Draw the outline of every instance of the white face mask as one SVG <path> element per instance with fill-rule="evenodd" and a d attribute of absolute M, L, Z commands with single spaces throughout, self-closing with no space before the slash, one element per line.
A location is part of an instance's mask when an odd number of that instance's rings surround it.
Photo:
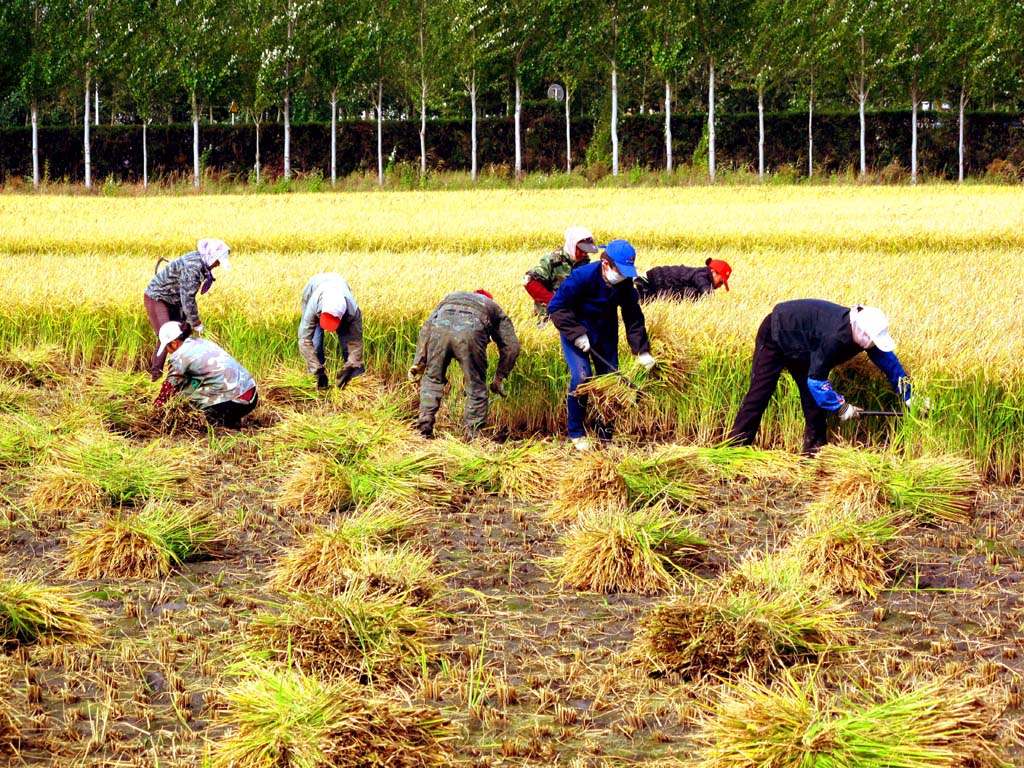
<path fill-rule="evenodd" d="M 605 264 L 603 271 L 604 276 L 609 285 L 616 285 L 628 279 L 610 266 L 610 265 Z"/>

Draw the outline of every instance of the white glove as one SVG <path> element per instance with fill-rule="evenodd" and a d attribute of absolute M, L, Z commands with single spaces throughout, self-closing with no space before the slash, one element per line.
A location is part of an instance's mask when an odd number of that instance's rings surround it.
<path fill-rule="evenodd" d="M 648 371 L 652 370 L 656 364 L 656 361 L 650 353 L 643 353 L 637 356 L 637 362 L 639 363 Z"/>
<path fill-rule="evenodd" d="M 591 345 L 588 336 L 584 334 L 574 340 L 573 344 L 582 352 L 589 352 Z"/>
<path fill-rule="evenodd" d="M 844 402 L 838 410 L 838 416 L 843 421 L 859 418 L 863 410 L 862 409 L 847 402 Z"/>
<path fill-rule="evenodd" d="M 923 414 L 929 413 L 931 407 L 930 398 L 926 397 L 915 398 L 912 396 L 905 401 L 905 405 L 908 410 L 916 408 Z"/>
<path fill-rule="evenodd" d="M 204 331 L 204 324 L 200 323 L 198 325 L 194 326 L 192 330 L 193 334 L 197 335 L 201 335 Z"/>

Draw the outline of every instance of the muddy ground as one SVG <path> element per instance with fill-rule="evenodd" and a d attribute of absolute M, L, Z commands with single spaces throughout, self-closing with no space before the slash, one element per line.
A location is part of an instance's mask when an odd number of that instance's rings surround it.
<path fill-rule="evenodd" d="M 13 765 L 160 766 L 201 765 L 211 743 L 224 733 L 217 721 L 223 688 L 231 683 L 237 637 L 269 598 L 265 577 L 278 556 L 318 520 L 277 512 L 273 504 L 281 470 L 264 448 L 258 426 L 237 433 L 217 432 L 205 440 L 201 484 L 230 537 L 223 559 L 189 564 L 169 579 L 70 582 L 63 577 L 68 536 L 87 516 L 30 515 L 22 506 L 27 470 L 6 471 L 2 490 L 7 520 L 0 528 L 0 572 L 83 588 L 99 615 L 106 643 L 94 648 L 61 646 L 8 648 L 17 700 L 31 720 L 18 754 L 1 756 Z M 661 598 L 583 593 L 559 588 L 545 559 L 559 553 L 559 529 L 544 519 L 543 509 L 480 494 L 444 510 L 419 540 L 436 558 L 450 590 L 438 601 L 446 616 L 438 657 L 419 678 L 403 687 L 409 700 L 434 705 L 457 724 L 456 763 L 461 766 L 638 765 L 691 754 L 698 703 L 714 692 L 671 676 L 654 678 L 621 659 L 644 612 Z M 849 602 L 863 630 L 857 651 L 833 662 L 870 675 L 908 671 L 951 675 L 970 685 L 987 685 L 1001 714 L 998 745 L 1011 764 L 1024 766 L 1021 720 L 1024 684 L 1024 490 L 992 487 L 982 491 L 971 523 L 918 526 L 908 534 L 892 587 L 873 600 Z M 783 544 L 809 500 L 799 489 L 775 482 L 724 484 L 712 490 L 698 529 L 714 546 L 693 568 L 697 576 L 713 580 L 749 551 Z"/>

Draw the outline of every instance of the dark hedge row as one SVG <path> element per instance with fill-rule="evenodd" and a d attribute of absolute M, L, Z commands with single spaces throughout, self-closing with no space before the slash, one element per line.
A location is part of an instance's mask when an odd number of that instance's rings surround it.
<path fill-rule="evenodd" d="M 986 174 L 994 162 L 1004 177 L 1011 178 L 1024 166 L 1024 124 L 1020 115 L 1001 113 L 971 113 L 967 121 L 967 165 L 970 175 Z M 140 126 L 101 126 L 92 128 L 93 179 L 141 180 L 142 134 Z M 253 125 L 200 125 L 201 152 L 208 168 L 245 179 L 255 160 L 255 129 Z M 818 114 L 814 122 L 814 164 L 824 172 L 842 172 L 858 165 L 859 123 L 857 114 Z M 896 164 L 910 166 L 910 112 L 881 112 L 868 115 L 867 158 L 870 169 L 899 176 Z M 766 161 L 769 169 L 805 174 L 807 164 L 807 116 L 804 112 L 766 115 Z M 955 177 L 957 170 L 957 122 L 955 113 L 923 113 L 919 122 L 919 164 L 924 174 L 940 177 Z M 639 165 L 656 169 L 664 165 L 663 115 L 623 115 L 619 127 L 621 168 Z M 179 124 L 149 127 L 147 142 L 151 177 L 190 176 L 192 159 L 192 126 Z M 547 115 L 524 120 L 523 161 L 525 171 L 559 171 L 565 167 L 565 127 L 558 117 Z M 715 124 L 718 168 L 757 168 L 757 115 L 722 114 Z M 50 179 L 78 181 L 84 177 L 81 127 L 40 127 L 40 153 Z M 468 121 L 430 121 L 427 130 L 428 164 L 433 169 L 467 170 L 470 162 L 470 127 Z M 350 120 L 338 125 L 338 174 L 376 170 L 376 123 Z M 308 124 L 292 126 L 292 167 L 296 173 L 319 172 L 329 176 L 330 125 Z M 490 118 L 478 122 L 478 162 L 481 168 L 492 164 L 506 171 L 514 162 L 513 124 L 511 118 Z M 0 181 L 12 176 L 31 176 L 31 137 L 29 128 L 0 129 Z M 607 164 L 610 150 L 607 127 L 589 119 L 573 119 L 574 165 L 581 166 L 589 153 L 592 168 Z M 706 115 L 691 115 L 672 118 L 673 153 L 676 166 L 704 157 Z M 383 141 L 384 155 L 397 161 L 419 162 L 418 122 L 385 122 Z M 269 179 L 282 170 L 283 126 L 269 123 L 261 128 L 261 161 Z"/>

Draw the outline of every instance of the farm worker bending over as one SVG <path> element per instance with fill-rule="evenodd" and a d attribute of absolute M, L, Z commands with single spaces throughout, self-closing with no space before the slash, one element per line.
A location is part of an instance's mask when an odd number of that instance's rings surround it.
<path fill-rule="evenodd" d="M 194 335 L 203 332 L 195 294 L 206 294 L 215 280 L 211 270 L 219 265 L 230 271 L 229 255 L 230 249 L 224 241 L 213 238 L 206 238 L 198 241 L 197 250 L 186 254 L 170 262 L 152 278 L 144 292 L 144 304 L 154 332 L 158 334 L 161 327 L 169 321 L 185 320 L 192 327 Z M 165 354 L 160 351 L 161 345 L 152 357 L 150 374 L 153 381 L 157 381 L 163 373 Z M 157 261 L 158 267 L 166 258 Z"/>
<path fill-rule="evenodd" d="M 644 318 L 632 280 L 636 275 L 634 248 L 626 240 L 614 240 L 606 245 L 601 260 L 575 269 L 556 292 L 548 307 L 553 323 L 560 333 L 561 346 L 569 368 L 570 384 L 567 400 L 569 437 L 578 450 L 588 450 L 590 446 L 585 435 L 585 399 L 574 394 L 579 385 L 591 375 L 591 356 L 596 370 L 601 375 L 618 369 L 618 321 L 617 310 L 621 310 L 628 343 L 640 363 L 650 370 L 654 365 Z M 612 425 L 601 423 L 597 429 L 599 439 L 606 442 L 612 438 Z"/>
<path fill-rule="evenodd" d="M 812 456 L 827 442 L 826 413 L 836 413 L 842 421 L 858 417 L 863 410 L 848 402 L 833 389 L 828 379 L 831 369 L 865 350 L 871 360 L 885 375 L 893 387 L 909 405 L 911 392 L 906 373 L 893 351 L 896 345 L 888 332 L 888 318 L 880 309 L 858 305 L 851 308 L 823 300 L 802 299 L 778 303 L 760 325 L 755 341 L 750 387 L 740 407 L 728 438 L 746 446 L 754 442 L 763 414 L 771 398 L 783 369 L 788 370 L 798 386 L 805 422 L 803 453 Z"/>
<path fill-rule="evenodd" d="M 445 297 L 430 315 L 420 330 L 413 366 L 409 371 L 410 381 L 422 378 L 417 428 L 424 436 L 431 437 L 446 381 L 446 371 L 451 360 L 456 358 L 462 367 L 466 392 L 464 422 L 467 438 L 473 439 L 486 422 L 488 407 L 488 388 L 486 384 L 488 342 L 493 339 L 499 350 L 499 361 L 489 391 L 504 397 L 504 381 L 513 367 L 520 352 L 520 346 L 512 322 L 488 292 L 479 290 L 475 292 L 454 292 Z"/>
<path fill-rule="evenodd" d="M 569 227 L 564 234 L 564 244 L 562 248 L 542 256 L 538 265 L 526 273 L 524 280 L 525 291 L 534 299 L 534 311 L 538 318 L 538 327 L 543 326 L 548 320 L 548 305 L 555 292 L 574 269 L 589 263 L 589 255 L 599 252 L 592 234 L 585 227 Z"/>
<path fill-rule="evenodd" d="M 670 266 L 661 266 L 648 269 L 646 274 L 635 279 L 634 283 L 641 301 L 647 301 L 659 298 L 696 300 L 711 294 L 715 290 L 723 286 L 729 291 L 728 282 L 732 269 L 726 261 L 708 258 L 704 267 Z"/>
<path fill-rule="evenodd" d="M 318 387 L 325 390 L 329 385 L 325 369 L 324 332 L 336 332 L 343 361 L 343 366 L 336 379 L 336 385 L 343 389 L 350 379 L 363 373 L 363 339 L 362 316 L 347 282 L 342 276 L 336 273 L 321 273 L 312 277 L 303 290 L 301 298 L 301 318 L 298 329 L 298 346 L 307 366 L 307 372 L 316 375 Z"/>
<path fill-rule="evenodd" d="M 191 403 L 202 411 L 209 423 L 236 429 L 240 426 L 240 420 L 258 405 L 258 397 L 255 381 L 249 372 L 213 341 L 193 336 L 191 326 L 171 320 L 160 328 L 160 352 L 168 355 L 168 373 L 155 403 L 157 410 L 162 410 L 167 400 L 177 392 L 186 393 Z"/>

